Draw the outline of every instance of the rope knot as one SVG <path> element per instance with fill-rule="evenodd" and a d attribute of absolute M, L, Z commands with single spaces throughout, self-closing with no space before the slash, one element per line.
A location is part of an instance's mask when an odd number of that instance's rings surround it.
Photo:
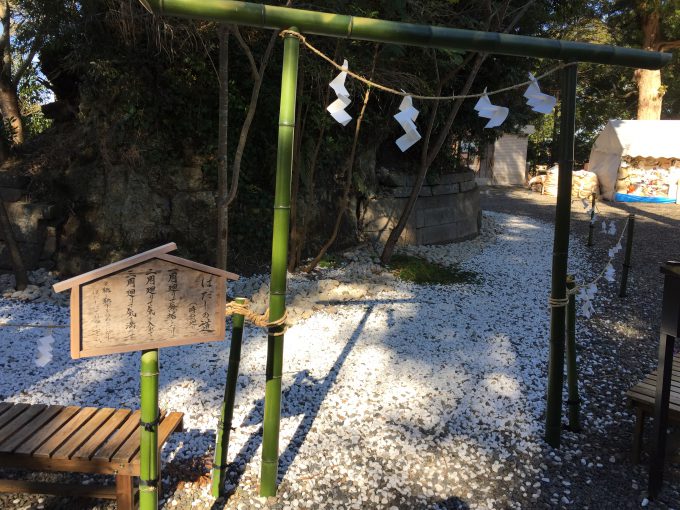
<path fill-rule="evenodd" d="M 264 314 L 260 315 L 250 309 L 248 300 L 244 300 L 242 304 L 235 301 L 228 302 L 225 307 L 225 315 L 240 315 L 256 326 L 270 330 L 268 335 L 275 336 L 283 336 L 286 330 L 287 311 L 284 311 L 283 315 L 278 319 L 271 321 L 269 315 L 270 309 L 268 307 Z M 271 331 L 271 328 L 281 327 L 280 331 Z"/>

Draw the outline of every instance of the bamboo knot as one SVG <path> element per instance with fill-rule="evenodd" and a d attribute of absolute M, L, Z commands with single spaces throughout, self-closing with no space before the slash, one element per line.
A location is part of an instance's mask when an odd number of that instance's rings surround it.
<path fill-rule="evenodd" d="M 235 301 L 230 301 L 226 303 L 225 310 L 225 315 L 240 315 L 256 326 L 263 328 L 269 329 L 277 327 L 281 327 L 281 331 L 269 332 L 269 335 L 274 336 L 283 336 L 286 330 L 287 311 L 284 311 L 283 316 L 276 320 L 270 321 L 269 316 L 269 307 L 263 315 L 258 314 L 250 309 L 248 300 L 244 300 L 244 303 L 238 303 Z"/>

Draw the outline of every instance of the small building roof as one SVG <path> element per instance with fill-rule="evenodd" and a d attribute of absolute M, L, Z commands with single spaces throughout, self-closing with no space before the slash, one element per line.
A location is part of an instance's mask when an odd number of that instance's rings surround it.
<path fill-rule="evenodd" d="M 119 272 L 125 269 L 155 258 L 164 260 L 193 269 L 225 278 L 229 280 L 238 280 L 239 276 L 233 273 L 195 262 L 168 254 L 168 253 L 177 249 L 177 245 L 173 242 L 113 263 L 108 265 L 82 274 L 52 285 L 55 292 L 61 292 L 82 284 Z"/>

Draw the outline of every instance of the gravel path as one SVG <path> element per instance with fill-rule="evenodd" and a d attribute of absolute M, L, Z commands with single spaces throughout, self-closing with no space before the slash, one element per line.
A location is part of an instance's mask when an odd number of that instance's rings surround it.
<path fill-rule="evenodd" d="M 579 508 L 605 509 L 638 508 L 645 503 L 646 465 L 632 466 L 629 459 L 633 419 L 625 403 L 625 391 L 655 365 L 661 288 L 658 261 L 680 256 L 678 230 L 680 206 L 648 206 L 638 209 L 634 265 L 625 302 L 616 297 L 616 285 L 601 284 L 592 319 L 579 319 L 578 332 L 584 433 L 564 432 L 562 449 L 554 450 L 542 442 L 549 314 L 546 303 L 549 288 L 554 199 L 518 190 L 487 189 L 482 199 L 486 213 L 484 237 L 467 243 L 414 250 L 443 264 L 462 261 L 461 267 L 482 274 L 481 284 L 426 286 L 401 283 L 375 265 L 372 254 L 362 248 L 345 254 L 345 267 L 291 278 L 290 288 L 299 313 L 286 338 L 281 439 L 282 480 L 278 498 L 257 498 L 266 342 L 260 330 L 247 330 L 229 458 L 229 498 L 215 502 L 207 495 L 206 479 L 228 356 L 228 342 L 162 350 L 161 406 L 186 413 L 186 431 L 173 437 L 163 454 L 165 461 L 163 507 L 182 509 L 318 508 L 433 509 Z M 70 361 L 65 332 L 56 336 L 54 362 L 39 370 L 34 366 L 36 330 L 0 331 L 0 398 L 16 401 L 87 405 L 136 406 L 138 387 L 138 356 L 131 354 Z M 587 216 L 575 211 L 569 269 L 584 280 L 601 270 L 615 238 L 597 234 L 595 248 L 586 249 Z M 0 299 L 0 316 L 13 321 L 66 320 L 66 310 L 49 304 Z M 111 503 L 43 496 L 0 495 L 0 508 L 114 508 Z M 678 465 L 667 468 L 664 492 L 649 508 L 680 508 Z M 258 294 L 264 281 L 256 277 L 241 282 L 237 293 Z M 625 209 L 601 205 L 601 217 L 624 219 Z"/>

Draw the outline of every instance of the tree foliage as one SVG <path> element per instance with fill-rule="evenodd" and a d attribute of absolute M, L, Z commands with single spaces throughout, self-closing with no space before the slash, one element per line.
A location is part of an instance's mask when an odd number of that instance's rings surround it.
<path fill-rule="evenodd" d="M 19 87 L 26 103 L 38 100 L 40 83 L 49 86 L 59 104 L 72 113 L 70 129 L 82 129 L 82 138 L 110 174 L 121 173 L 123 181 L 158 171 L 160 181 L 175 179 L 155 169 L 200 165 L 203 184 L 207 189 L 217 190 L 218 78 L 219 43 L 215 23 L 150 16 L 138 3 L 122 0 L 14 0 L 26 22 L 16 36 L 17 53 L 26 56 L 37 47 L 40 73 L 27 74 Z M 328 83 L 338 71 L 303 48 L 300 59 L 299 123 L 293 184 L 297 194 L 291 268 L 304 257 L 316 253 L 326 240 L 322 233 L 332 231 L 346 185 L 345 177 L 349 161 L 353 159 L 350 208 L 377 192 L 376 168 L 415 174 L 422 167 L 424 140 L 403 155 L 393 144 L 401 129 L 392 118 L 402 98 L 374 90 L 353 152 L 354 130 L 337 125 L 324 110 L 330 101 Z M 281 44 L 275 44 L 271 60 L 266 68 L 256 112 L 250 106 L 254 80 L 251 61 L 232 37 L 229 53 L 229 163 L 235 160 L 240 127 L 252 115 L 252 126 L 240 160 L 241 184 L 229 229 L 231 259 L 237 265 L 268 251 L 271 198 L 274 183 L 276 134 L 281 62 Z M 424 154 L 429 174 L 452 171 L 462 164 L 455 146 L 479 150 L 505 131 L 517 131 L 529 124 L 538 126 L 530 144 L 534 163 L 552 162 L 557 134 L 552 116 L 535 115 L 525 105 L 521 89 L 494 96 L 494 102 L 510 107 L 511 115 L 501 129 L 484 129 L 471 100 L 461 104 L 448 128 L 454 104 L 418 101 L 420 133 L 431 131 L 430 150 Z M 635 24 L 635 10 L 613 0 L 536 0 L 511 29 L 512 33 L 612 44 L 639 46 L 640 34 Z M 481 30 L 503 30 L 527 1 L 519 0 L 399 0 L 391 2 L 372 0 L 311 0 L 300 7 L 321 11 Z M 429 95 L 460 93 L 475 65 L 475 54 L 395 45 L 379 45 L 373 80 L 398 89 Z M 636 107 L 637 91 L 632 70 L 584 64 L 579 67 L 579 86 L 577 159 L 586 159 L 592 138 L 609 118 L 631 118 Z M 541 73 L 555 63 L 492 55 L 480 64 L 471 92 L 508 86 L 526 80 L 528 72 Z M 311 43 L 340 63 L 346 57 L 352 70 L 366 76 L 371 72 L 375 47 L 372 43 L 308 36 Z M 672 116 L 680 105 L 680 85 L 676 85 L 677 63 L 665 70 L 664 117 Z M 265 55 L 272 32 L 242 27 L 239 33 L 257 60 Z M 357 231 L 356 214 L 345 214 L 335 247 L 352 242 Z M 357 119 L 366 86 L 350 78 L 347 85 L 353 99 L 348 112 Z M 540 81 L 543 91 L 557 95 L 560 88 L 555 74 Z M 663 20 L 663 30 L 672 35 L 678 23 L 676 13 L 669 13 Z M 44 121 L 34 117 L 29 132 L 45 129 Z M 203 260 L 213 262 L 215 253 L 208 253 Z M 164 199 L 170 200 L 170 191 L 161 190 Z M 204 235 L 215 240 L 212 227 Z M 74 198 L 73 211 L 80 206 Z"/>

